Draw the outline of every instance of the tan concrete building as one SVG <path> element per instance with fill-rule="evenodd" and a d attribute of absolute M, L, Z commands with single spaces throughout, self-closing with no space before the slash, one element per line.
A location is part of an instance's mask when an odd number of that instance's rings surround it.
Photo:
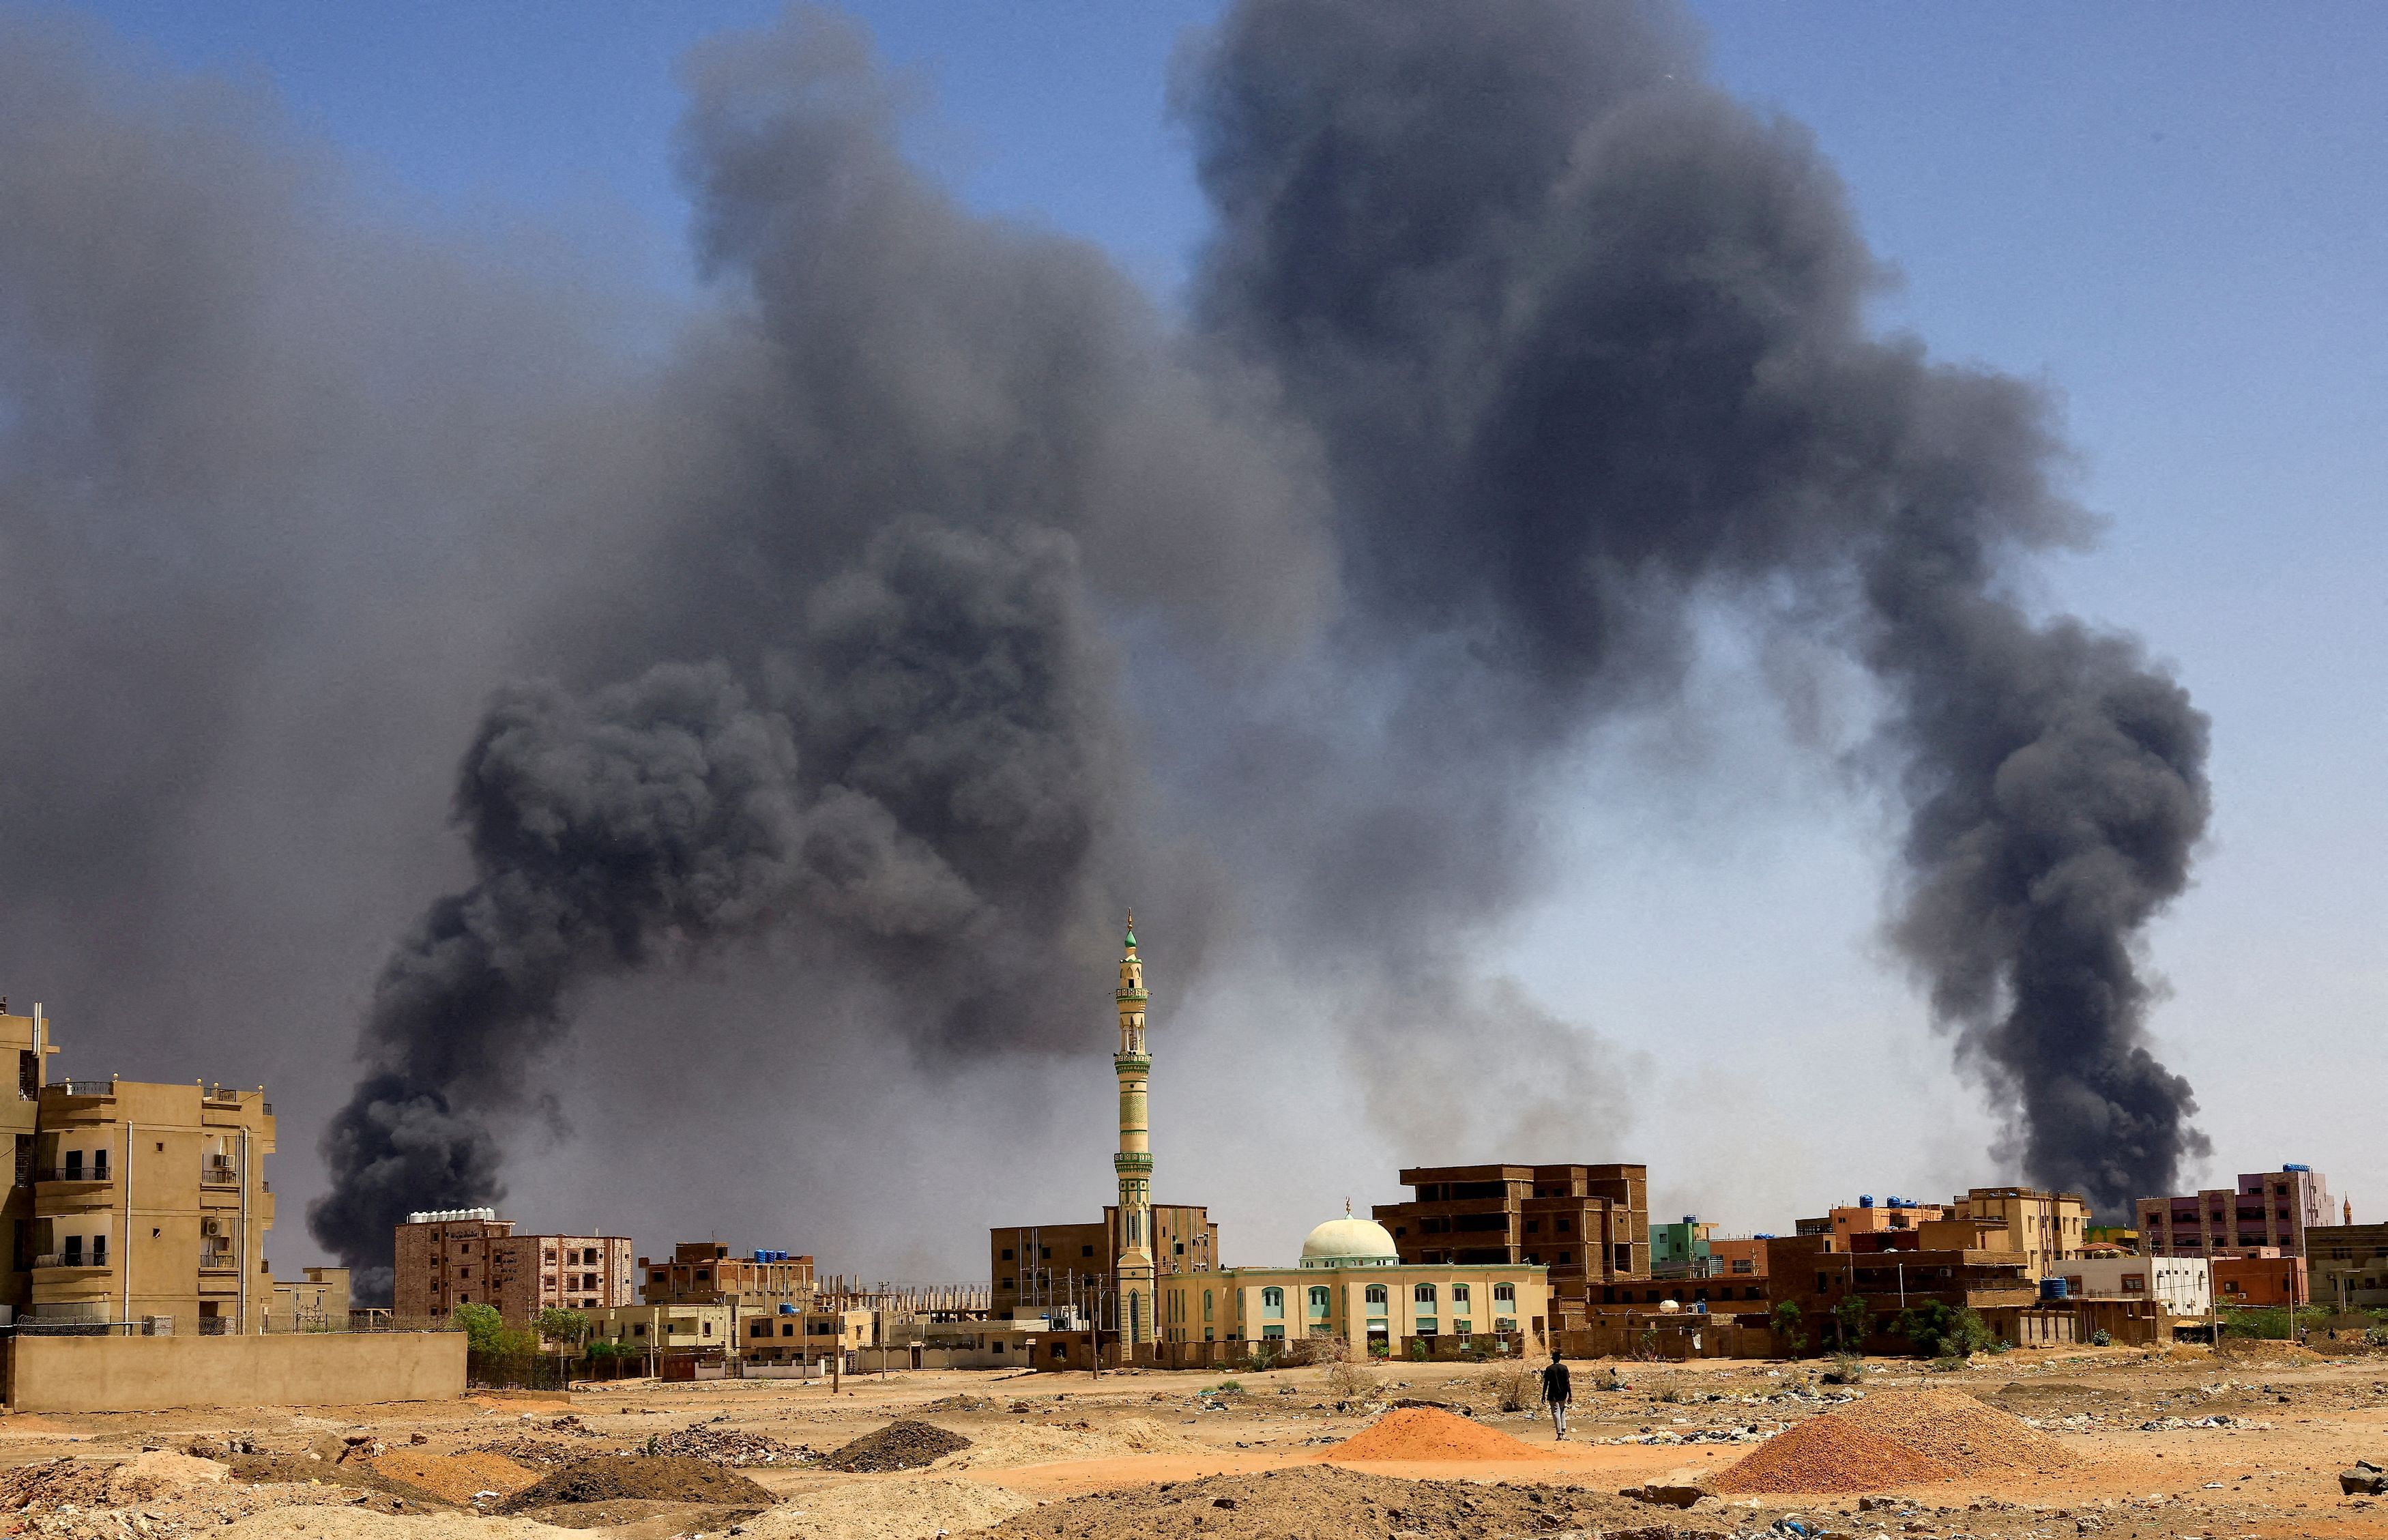
<path fill-rule="evenodd" d="M 735 1339 L 732 1306 L 726 1305 L 685 1303 L 615 1305 L 591 1313 L 591 1341 L 607 1340 L 637 1352 L 663 1352 L 705 1349 L 730 1351 Z"/>
<path fill-rule="evenodd" d="M 262 1331 L 273 1292 L 263 1246 L 274 1219 L 274 1201 L 260 1167 L 274 1149 L 274 1118 L 260 1090 L 112 1080 L 56 1081 L 41 1089 L 34 1139 L 30 1315 L 36 1319 L 91 1322 L 143 1321 L 154 1331 L 216 1333 Z"/>
<path fill-rule="evenodd" d="M 0 1051 L 12 1054 L 17 1066 L 15 1098 L 0 1097 L 0 1126 L 5 1126 L 12 1157 L 5 1203 L 0 1203 L 0 1232 L 10 1240 L 5 1260 L 6 1273 L 0 1273 L 0 1303 L 10 1317 L 29 1312 L 32 1300 L 35 1148 L 41 1089 L 45 1078 L 47 1056 L 57 1051 L 46 1039 L 46 1023 L 37 1004 L 32 1015 L 10 1014 L 0 999 Z"/>
<path fill-rule="evenodd" d="M 1974 1188 L 1953 1199 L 1947 1218 L 1958 1221 L 2003 1222 L 2003 1233 L 1983 1232 L 1982 1245 L 1988 1249 L 2021 1253 L 2026 1276 L 2035 1281 L 2062 1273 L 2061 1263 L 2083 1257 L 2088 1241 L 2090 1211 L 2083 1194 L 2055 1192 L 2024 1187 Z"/>
<path fill-rule="evenodd" d="M 307 1266 L 299 1279 L 275 1279 L 265 1330 L 274 1332 L 343 1330 L 349 1329 L 350 1275 L 347 1267 Z"/>
<path fill-rule="evenodd" d="M 1101 1303 L 1105 1329 L 1111 1327 L 1117 1297 L 1118 1239 L 1122 1231 L 1117 1205 L 1105 1205 L 1100 1223 L 1002 1227 L 990 1228 L 990 1275 L 994 1280 L 993 1309 L 997 1315 L 1076 1311 L 1082 1318 L 1091 1318 L 1095 1303 Z M 1209 1218 L 1206 1205 L 1153 1204 L 1147 1208 L 1153 1241 L 1151 1260 L 1158 1276 L 1217 1270 L 1219 1264 L 1219 1226 Z"/>
<path fill-rule="evenodd" d="M 1539 1351 L 1552 1327 L 1553 1297 L 1547 1267 L 1528 1263 L 1411 1264 L 1404 1261 L 1384 1226 L 1347 1215 L 1315 1228 L 1295 1267 L 1238 1267 L 1205 1276 L 1182 1275 L 1161 1283 L 1161 1327 L 1162 1343 L 1230 1342 L 1262 1343 L 1315 1338 L 1341 1338 L 1357 1353 L 1396 1353 L 1404 1340 L 1519 1333 L 1529 1352 Z"/>
<path fill-rule="evenodd" d="M 629 1239 L 603 1235 L 514 1234 L 513 1220 L 500 1219 L 490 1208 L 414 1214 L 396 1228 L 392 1314 L 400 1324 L 446 1318 L 461 1304 L 496 1305 L 511 1329 L 531 1330 L 542 1310 L 553 1307 L 594 1312 L 631 1304 L 638 1283 Z"/>
<path fill-rule="evenodd" d="M 1602 1284 L 1649 1278 L 1653 1270 L 1645 1165 L 1495 1165 L 1403 1169 L 1398 1179 L 1414 1191 L 1411 1202 L 1375 1205 L 1372 1215 L 1391 1231 L 1404 1263 L 1415 1265 L 1534 1264 L 1545 1267 L 1561 1313 L 1581 1315 Z"/>

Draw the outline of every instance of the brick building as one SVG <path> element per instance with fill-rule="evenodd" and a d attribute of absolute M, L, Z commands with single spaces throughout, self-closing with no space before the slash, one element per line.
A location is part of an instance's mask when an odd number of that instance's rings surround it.
<path fill-rule="evenodd" d="M 1399 1179 L 1414 1192 L 1408 1203 L 1375 1205 L 1371 1215 L 1391 1231 L 1404 1265 L 1539 1265 L 1546 1268 L 1556 1313 L 1562 1327 L 1577 1323 L 1600 1286 L 1650 1276 L 1652 1268 L 1645 1166 L 1638 1165 L 1483 1165 L 1403 1169 Z"/>
<path fill-rule="evenodd" d="M 2388 1306 L 2388 1224 L 2351 1225 L 2318 1226 L 2306 1230 L 2308 1278 L 2313 1301 L 2345 1310 L 2368 1310 Z"/>
<path fill-rule="evenodd" d="M 990 1228 L 990 1258 L 994 1314 L 1001 1317 L 1020 1311 L 1059 1307 L 1091 1318 L 1092 1302 L 1101 1303 L 1106 1329 L 1114 1324 L 1110 1313 L 1114 1296 L 1120 1226 L 1117 1205 L 1106 1205 L 1101 1223 Z M 1158 1276 L 1219 1270 L 1219 1225 L 1209 1219 L 1207 1205 L 1154 1204 L 1150 1206 L 1153 1266 Z"/>
<path fill-rule="evenodd" d="M 414 1214 L 396 1228 L 392 1313 L 400 1321 L 446 1318 L 461 1304 L 484 1304 L 497 1306 L 509 1328 L 529 1330 L 543 1308 L 557 1307 L 594 1311 L 632 1304 L 636 1277 L 628 1237 L 514 1233 L 514 1221 L 499 1218 L 491 1208 Z"/>
<path fill-rule="evenodd" d="M 799 1314 L 812 1307 L 816 1291 L 815 1258 L 781 1251 L 758 1250 L 743 1258 L 733 1256 L 730 1247 L 709 1242 L 679 1243 L 667 1262 L 638 1258 L 641 1295 L 648 1304 L 713 1304 L 740 1305 L 744 1312 L 773 1311 L 785 1305 Z"/>
<path fill-rule="evenodd" d="M 2035 1280 L 2062 1274 L 2062 1264 L 2085 1256 L 2091 1214 L 2084 1194 L 2017 1187 L 1975 1187 L 1953 1199 L 1947 1215 L 1949 1221 L 1976 1221 L 2000 1227 L 1995 1232 L 1984 1231 L 1979 1243 L 1988 1249 L 2013 1251 L 2024 1259 L 2026 1276 Z"/>
<path fill-rule="evenodd" d="M 2279 1171 L 2239 1175 L 2236 1189 L 2204 1190 L 2196 1193 L 2140 1200 L 2137 1205 L 2141 1255 L 2221 1257 L 2251 1254 L 2267 1246 L 2290 1256 L 2308 1256 L 2306 1229 L 2330 1225 L 2335 1217 L 2326 1177 L 2305 1165 L 2289 1164 Z"/>

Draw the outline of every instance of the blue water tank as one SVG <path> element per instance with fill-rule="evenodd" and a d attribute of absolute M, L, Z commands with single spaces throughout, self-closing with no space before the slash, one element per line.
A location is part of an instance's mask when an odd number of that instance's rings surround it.
<path fill-rule="evenodd" d="M 2311 1169 L 2309 1165 L 2295 1163 L 2284 1163 L 2282 1169 L 2286 1172 L 2310 1173 Z"/>
<path fill-rule="evenodd" d="M 1861 1208 L 1871 1208 L 1874 1206 L 1873 1195 L 1867 1194 L 1861 1194 L 1858 1206 Z"/>
<path fill-rule="evenodd" d="M 2039 1297 L 2043 1300 L 2062 1300 L 2068 1297 L 2067 1279 L 2061 1278 L 2048 1278 L 2039 1281 Z"/>
<path fill-rule="evenodd" d="M 791 1303 L 781 1302 L 778 1307 L 778 1313 L 781 1315 L 794 1315 L 798 1313 L 795 1306 Z"/>

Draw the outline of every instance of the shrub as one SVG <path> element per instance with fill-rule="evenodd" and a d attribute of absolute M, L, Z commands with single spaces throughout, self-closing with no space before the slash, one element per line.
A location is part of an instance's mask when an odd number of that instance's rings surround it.
<path fill-rule="evenodd" d="M 1953 1308 L 1943 1301 L 1934 1300 L 1905 1311 L 1899 1317 L 1895 1330 L 1909 1340 L 1919 1356 L 1937 1359 L 1954 1357 L 1961 1360 L 1976 1352 L 2000 1350 L 2001 1345 L 1979 1313 L 1970 1307 Z"/>
<path fill-rule="evenodd" d="M 1365 1400 L 1376 1392 L 1378 1382 L 1376 1376 L 1368 1369 L 1345 1356 L 1327 1363 L 1321 1380 L 1327 1392 L 1342 1402 Z"/>
<path fill-rule="evenodd" d="M 1510 1361 L 1489 1368 L 1478 1377 L 1478 1383 L 1502 1412 L 1514 1412 L 1531 1410 L 1540 1406 L 1540 1371 L 1520 1361 Z"/>
<path fill-rule="evenodd" d="M 1802 1329 L 1802 1312 L 1797 1301 L 1785 1300 L 1775 1305 L 1770 1322 L 1779 1355 L 1786 1357 L 1797 1356 L 1807 1345 L 1807 1338 Z"/>
<path fill-rule="evenodd" d="M 2112 1346 L 2112 1335 L 2102 1328 L 2093 1331 L 2090 1338 L 2091 1345 L 2101 1347 Z"/>
<path fill-rule="evenodd" d="M 1407 1347 L 1407 1355 L 1412 1361 L 1424 1362 L 1429 1360 L 1431 1352 L 1428 1343 L 1423 1338 L 1411 1338 Z"/>
<path fill-rule="evenodd" d="M 464 1304 L 457 1306 L 451 1314 L 451 1324 L 468 1337 L 468 1350 L 484 1353 L 504 1351 L 501 1341 L 508 1335 L 501 1314 L 495 1307 L 483 1304 Z"/>
<path fill-rule="evenodd" d="M 1389 1358 L 1391 1355 L 1390 1339 L 1371 1336 L 1368 1340 L 1367 1351 L 1372 1358 Z"/>
<path fill-rule="evenodd" d="M 1861 1381 L 1867 1369 L 1863 1358 L 1854 1354 L 1841 1353 L 1834 1355 L 1830 1367 L 1819 1377 L 1823 1383 L 1841 1385 L 1855 1385 Z"/>
<path fill-rule="evenodd" d="M 1869 1313 L 1863 1300 L 1854 1297 L 1843 1299 L 1833 1310 L 1830 1319 L 1830 1327 L 1835 1348 L 1845 1354 L 1853 1349 L 1861 1347 L 1867 1332 Z"/>
<path fill-rule="evenodd" d="M 1238 1381 L 1229 1377 L 1201 1394 L 1235 1394 L 1239 1395 L 1245 1394 L 1245 1387 Z"/>

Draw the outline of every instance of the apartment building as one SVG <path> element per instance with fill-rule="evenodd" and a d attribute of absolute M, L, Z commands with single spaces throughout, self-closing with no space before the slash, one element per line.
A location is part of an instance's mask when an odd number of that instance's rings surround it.
<path fill-rule="evenodd" d="M 2178 1317 L 2204 1317 L 2214 1308 L 2214 1282 L 2208 1260 L 2202 1258 L 2091 1257 L 2066 1264 L 2063 1271 L 2071 1296 L 2093 1299 L 2152 1300 L 2161 1304 L 2168 1314 Z"/>
<path fill-rule="evenodd" d="M 773 1311 L 785 1305 L 799 1313 L 810 1308 L 816 1292 L 815 1258 L 781 1251 L 758 1250 L 743 1258 L 733 1256 L 730 1247 L 708 1241 L 677 1244 L 669 1260 L 637 1259 L 642 1298 L 649 1304 L 734 1304 L 748 1311 Z"/>
<path fill-rule="evenodd" d="M 16 1097 L 0 1099 L 0 1128 L 6 1128 L 13 1156 L 5 1201 L 0 1203 L 0 1233 L 14 1238 L 5 1258 L 6 1273 L 0 1275 L 0 1324 L 30 1311 L 32 1300 L 32 1245 L 35 1215 L 33 1178 L 39 1107 L 47 1057 L 57 1050 L 45 1040 L 46 1024 L 37 1004 L 32 1016 L 8 1013 L 5 999 L 0 999 L 0 1052 L 13 1054 L 17 1066 Z"/>
<path fill-rule="evenodd" d="M 2049 1191 L 2026 1187 L 1976 1187 L 1954 1198 L 1946 1219 L 2003 1225 L 2003 1232 L 1985 1231 L 1982 1243 L 1989 1249 L 2013 1251 L 2023 1257 L 2026 1276 L 2035 1281 L 2062 1273 L 2061 1263 L 2082 1258 L 2089 1241 L 2090 1207 L 2083 1194 Z"/>
<path fill-rule="evenodd" d="M 1090 1319 L 1099 1306 L 1108 1328 L 1115 1294 L 1120 1228 L 1117 1205 L 1106 1205 L 1099 1223 L 990 1228 L 993 1311 L 997 1316 L 1060 1309 Z M 1217 1271 L 1220 1266 L 1220 1226 L 1209 1219 L 1207 1205 L 1152 1204 L 1150 1209 L 1154 1269 L 1157 1275 Z"/>
<path fill-rule="evenodd" d="M 1948 1206 L 1892 1196 L 1877 1203 L 1873 1194 L 1864 1194 L 1854 1204 L 1830 1207 L 1825 1215 L 1796 1221 L 1795 1235 L 1834 1235 L 1846 1244 L 1856 1234 L 1915 1228 L 1927 1222 L 1938 1221 L 1952 1216 Z"/>
<path fill-rule="evenodd" d="M 2316 1226 L 2306 1231 L 2308 1275 L 2313 1301 L 2345 1311 L 2376 1309 L 2388 1305 L 2388 1224 Z"/>
<path fill-rule="evenodd" d="M 11 1222 L 15 1252 L 30 1277 L 29 1317 L 36 1320 L 83 1322 L 140 1321 L 152 1331 L 244 1332 L 261 1330 L 273 1291 L 263 1247 L 274 1220 L 274 1200 L 260 1167 L 275 1147 L 274 1116 L 260 1089 L 108 1080 L 62 1080 L 41 1088 L 30 1151 L 31 1213 Z M 19 1139 L 19 1167 L 28 1165 L 28 1147 Z"/>
<path fill-rule="evenodd" d="M 348 1330 L 351 1303 L 350 1270 L 342 1266 L 307 1266 L 299 1279 L 273 1279 L 266 1330 L 271 1331 Z"/>
<path fill-rule="evenodd" d="M 1374 1205 L 1372 1216 L 1390 1230 L 1404 1265 L 1538 1265 L 1545 1267 L 1556 1313 L 1580 1319 L 1594 1289 L 1620 1279 L 1648 1278 L 1653 1270 L 1645 1166 L 1638 1165 L 1492 1165 L 1403 1169 L 1399 1180 L 1414 1191 L 1410 1203 Z"/>
<path fill-rule="evenodd" d="M 629 1239 L 599 1235 L 515 1234 L 513 1220 L 499 1218 L 492 1208 L 415 1213 L 395 1228 L 393 1314 L 400 1321 L 446 1318 L 461 1304 L 483 1304 L 497 1306 L 509 1328 L 529 1330 L 544 1308 L 604 1310 L 632 1303 L 637 1279 Z"/>
<path fill-rule="evenodd" d="M 2142 1199 L 2137 1203 L 2141 1255 L 2221 1257 L 2255 1254 L 2267 1246 L 2292 1256 L 2308 1256 L 2306 1229 L 2330 1225 L 2335 1217 L 2326 1177 L 2302 1164 L 2287 1164 L 2279 1171 L 2239 1175 L 2235 1189 L 2204 1190 L 2194 1194 Z"/>

